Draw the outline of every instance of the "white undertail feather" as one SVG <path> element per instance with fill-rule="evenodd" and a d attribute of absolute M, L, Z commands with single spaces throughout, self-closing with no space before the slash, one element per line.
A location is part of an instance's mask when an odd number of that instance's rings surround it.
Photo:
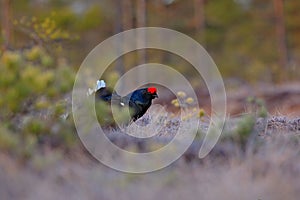
<path fill-rule="evenodd" d="M 105 88 L 106 86 L 106 84 L 104 80 L 99 80 L 101 81 L 97 80 L 97 82 L 96 91 L 102 88 Z"/>
<path fill-rule="evenodd" d="M 87 94 L 87 96 L 89 96 L 96 92 L 98 90 L 102 88 L 105 88 L 106 86 L 106 84 L 104 80 L 99 80 L 101 81 L 97 80 L 96 85 L 93 89 L 89 88 Z"/>

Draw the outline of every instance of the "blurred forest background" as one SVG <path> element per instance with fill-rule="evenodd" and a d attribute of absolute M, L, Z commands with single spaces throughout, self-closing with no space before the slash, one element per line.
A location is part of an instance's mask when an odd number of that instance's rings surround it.
<path fill-rule="evenodd" d="M 298 36 L 300 31 L 299 15 L 298 10 L 300 6 L 299 1 L 268 0 L 264 1 L 254 0 L 231 0 L 227 1 L 215 0 L 150 0 L 125 0 L 121 1 L 115 0 L 88 0 L 84 1 L 58 0 L 1 0 L 1 35 L 2 51 L 13 49 L 23 51 L 37 45 L 50 53 L 53 63 L 63 58 L 70 67 L 76 70 L 89 51 L 102 41 L 116 33 L 136 27 L 151 26 L 170 28 L 184 33 L 201 43 L 214 59 L 222 74 L 226 78 L 232 78 L 252 83 L 263 82 L 277 83 L 294 80 L 299 77 L 300 48 L 300 40 Z M 123 73 L 135 63 L 131 58 L 119 61 L 125 63 L 115 68 L 119 73 Z M 146 59 L 152 60 L 151 53 Z"/>

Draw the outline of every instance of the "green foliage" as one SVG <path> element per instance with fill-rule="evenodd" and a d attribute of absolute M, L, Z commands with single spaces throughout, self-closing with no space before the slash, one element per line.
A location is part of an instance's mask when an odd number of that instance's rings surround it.
<path fill-rule="evenodd" d="M 0 67 L 0 90 L 3 95 L 1 99 L 0 105 L 5 108 L 6 112 L 11 114 L 23 111 L 27 109 L 28 107 L 27 103 L 31 103 L 36 98 L 41 95 L 47 95 L 47 90 L 52 88 L 50 87 L 56 88 L 57 81 L 55 79 L 54 75 L 56 70 L 48 65 L 43 66 L 41 60 L 42 57 L 47 56 L 43 50 L 39 51 L 39 47 L 34 47 L 30 50 L 22 51 L 8 51 L 4 52 L 1 58 Z M 73 76 L 70 73 L 69 76 Z"/>
<path fill-rule="evenodd" d="M 221 137 L 221 142 L 230 142 L 233 147 L 236 148 L 240 149 L 245 150 L 248 144 L 250 144 L 254 140 L 256 132 L 255 131 L 256 117 L 252 114 L 246 114 L 237 119 L 231 118 L 227 119 L 226 126 L 225 124 L 225 129 Z"/>
<path fill-rule="evenodd" d="M 256 134 L 255 125 L 257 121 L 258 118 L 266 118 L 268 115 L 267 109 L 266 109 L 264 101 L 262 99 L 254 97 L 248 97 L 246 101 L 247 103 L 247 114 L 243 115 L 236 123 L 236 127 L 232 130 L 229 131 L 232 133 L 226 134 L 232 139 L 240 145 L 243 150 L 246 147 L 247 143 L 252 141 L 255 138 L 252 138 L 254 133 Z"/>
<path fill-rule="evenodd" d="M 79 22 L 77 26 L 78 28 L 78 30 L 87 30 L 91 29 L 96 28 L 102 23 L 103 18 L 101 10 L 101 7 L 95 5 L 86 10 L 82 17 L 79 18 Z"/>
<path fill-rule="evenodd" d="M 19 21 L 17 20 L 14 21 L 14 25 L 18 27 L 24 32 L 26 32 L 32 38 L 38 42 L 44 42 L 48 43 L 50 42 L 62 40 L 69 39 L 71 38 L 70 34 L 66 31 L 63 31 L 59 26 L 58 28 L 57 22 L 53 19 L 52 15 L 51 17 L 42 18 L 32 17 L 33 18 L 29 19 L 26 17 L 21 18 Z"/>
<path fill-rule="evenodd" d="M 252 115 L 245 115 L 238 124 L 236 130 L 235 130 L 237 134 L 238 138 L 238 139 L 242 144 L 246 143 L 254 128 L 254 127 L 256 120 L 254 116 Z"/>
<path fill-rule="evenodd" d="M 2 125 L 0 127 L 0 149 L 6 151 L 10 151 L 18 146 L 19 142 L 19 138 L 11 131 L 6 127 Z"/>
<path fill-rule="evenodd" d="M 253 97 L 249 96 L 251 97 L 248 97 L 246 101 L 247 101 L 248 107 L 248 112 L 249 112 L 255 115 L 255 117 L 259 117 L 266 118 L 268 116 L 268 112 L 266 107 L 265 104 L 264 100 L 259 98 Z"/>
<path fill-rule="evenodd" d="M 1 95 L 0 104 L 1 109 L 0 116 L 2 123 L 8 126 L 0 126 L 0 148 L 12 152 L 24 158 L 29 158 L 40 142 L 55 146 L 60 145 L 66 145 L 66 148 L 75 141 L 74 134 L 74 126 L 72 121 L 66 120 L 60 120 L 60 115 L 66 112 L 66 103 L 64 104 L 60 100 L 63 96 L 71 91 L 75 75 L 74 71 L 64 62 L 58 61 L 49 55 L 45 49 L 41 46 L 34 46 L 29 49 L 3 52 L 0 58 L 0 91 Z"/>

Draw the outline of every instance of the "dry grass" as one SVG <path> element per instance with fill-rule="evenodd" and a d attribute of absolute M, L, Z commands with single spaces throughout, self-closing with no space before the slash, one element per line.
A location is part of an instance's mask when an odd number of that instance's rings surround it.
<path fill-rule="evenodd" d="M 243 150 L 236 144 L 237 140 L 224 138 L 217 144 L 215 151 L 203 160 L 194 159 L 189 162 L 183 157 L 165 169 L 156 172 L 139 175 L 121 173 L 106 167 L 80 152 L 74 152 L 76 158 L 70 158 L 57 152 L 47 151 L 43 154 L 37 153 L 32 161 L 26 164 L 20 164 L 5 154 L 0 154 L 0 193 L 1 199 L 98 199 L 109 200 L 120 199 L 124 200 L 139 199 L 201 199 L 214 200 L 218 199 L 239 200 L 292 199 L 299 199 L 300 193 L 300 151 L 299 130 L 281 129 L 277 132 L 276 126 L 271 126 L 267 129 L 269 138 L 258 136 L 254 143 L 248 143 Z M 166 117 L 162 127 L 177 126 L 172 115 Z M 150 134 L 153 129 L 150 125 L 146 134 Z M 217 149 L 228 154 L 216 154 Z M 224 147 L 229 146 L 234 148 L 229 151 Z M 194 124 L 195 117 L 189 121 Z M 112 135 L 116 136 L 119 132 L 115 131 Z M 161 134 L 158 138 L 163 138 L 165 134 Z M 131 127 L 131 132 L 136 129 Z M 150 123 L 152 118 L 150 112 Z M 168 131 L 170 129 L 162 129 Z"/>

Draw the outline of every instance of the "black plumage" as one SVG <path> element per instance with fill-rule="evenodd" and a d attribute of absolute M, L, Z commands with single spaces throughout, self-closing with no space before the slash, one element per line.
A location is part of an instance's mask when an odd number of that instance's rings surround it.
<path fill-rule="evenodd" d="M 112 103 L 110 104 L 121 106 L 121 107 L 128 106 L 129 108 L 131 120 L 135 121 L 144 115 L 151 105 L 153 99 L 158 98 L 157 91 L 154 87 L 138 89 L 122 97 L 115 92 L 113 92 L 107 88 L 105 87 L 100 87 L 95 93 L 95 99 L 97 100 L 101 100 L 105 102 Z"/>
<path fill-rule="evenodd" d="M 121 100 L 124 105 L 128 105 L 130 109 L 130 114 L 133 121 L 135 121 L 144 115 L 151 105 L 152 104 L 152 100 L 158 97 L 157 93 L 155 88 L 144 88 L 136 90 L 135 91 L 121 98 Z"/>

